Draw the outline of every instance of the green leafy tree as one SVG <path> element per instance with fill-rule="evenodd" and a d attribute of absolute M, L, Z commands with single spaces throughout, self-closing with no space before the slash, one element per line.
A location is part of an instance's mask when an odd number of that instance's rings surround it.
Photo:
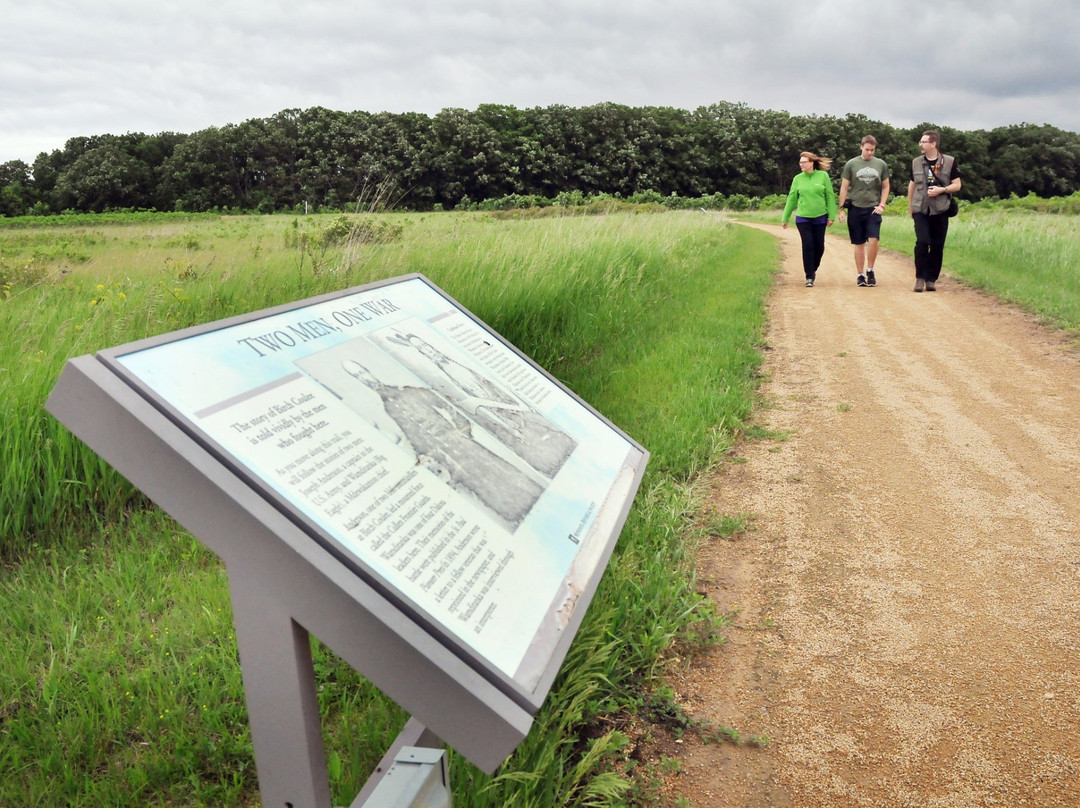
<path fill-rule="evenodd" d="M 724 102 L 696 109 L 690 117 L 690 124 L 694 133 L 694 139 L 703 156 L 702 194 L 733 193 L 736 184 L 749 168 L 740 138 L 738 115 L 741 105 Z"/>
<path fill-rule="evenodd" d="M 143 206 L 149 197 L 149 190 L 152 173 L 145 163 L 125 151 L 116 142 L 108 142 L 88 149 L 65 169 L 57 178 L 56 191 L 61 209 L 95 212 Z"/>
<path fill-rule="evenodd" d="M 149 167 L 152 174 L 151 185 L 142 206 L 159 210 L 172 210 L 175 198 L 167 192 L 164 174 L 164 165 L 174 152 L 177 146 L 190 136 L 174 132 L 163 132 L 153 135 L 143 136 L 132 146 L 132 153 Z"/>
<path fill-rule="evenodd" d="M 57 182 L 64 171 L 88 150 L 97 144 L 93 139 L 86 137 L 73 137 L 66 140 L 64 148 L 39 153 L 34 163 L 32 173 L 35 192 L 43 207 L 52 212 L 58 212 L 62 209 L 57 190 Z"/>
<path fill-rule="evenodd" d="M 374 157 L 382 171 L 367 178 L 367 182 L 377 182 L 384 187 L 386 198 L 400 200 L 401 206 L 427 210 L 436 200 L 436 183 L 437 173 L 432 167 L 434 155 L 439 151 L 432 134 L 431 117 L 418 113 L 379 113 L 374 118 L 379 131 Z"/>
<path fill-rule="evenodd" d="M 0 214 L 26 210 L 99 210 L 120 207 L 272 210 L 377 205 L 424 209 L 512 199 L 559 199 L 601 194 L 665 200 L 671 198 L 752 199 L 787 193 L 800 151 L 811 150 L 842 162 L 857 154 L 863 134 L 878 138 L 878 153 L 890 166 L 895 194 L 904 194 L 920 132 L 929 127 L 942 131 L 944 149 L 960 159 L 966 199 L 1015 195 L 1065 196 L 1080 189 L 1080 135 L 1050 126 L 1017 125 L 988 131 L 965 131 L 927 123 L 904 130 L 854 113 L 843 117 L 802 116 L 722 102 L 690 111 L 667 107 L 632 107 L 610 103 L 577 108 L 555 105 L 522 110 L 508 105 L 484 104 L 475 110 L 445 109 L 433 117 L 417 113 L 338 112 L 319 107 L 284 110 L 273 116 L 184 135 L 176 133 L 109 135 L 70 138 L 62 149 L 38 155 L 28 178 L 25 165 L 12 167 L 0 185 Z"/>
<path fill-rule="evenodd" d="M 577 183 L 575 170 L 577 156 L 583 153 L 585 148 L 582 124 L 574 109 L 560 105 L 526 110 L 526 134 L 519 146 L 517 157 L 520 168 L 524 192 L 552 198 L 560 193 L 581 190 Z"/>
<path fill-rule="evenodd" d="M 828 140 L 810 119 L 793 116 L 783 111 L 757 110 L 746 107 L 738 107 L 736 114 L 740 142 L 743 148 L 744 172 L 726 193 L 740 193 L 749 196 L 761 196 L 774 193 L 788 193 L 793 176 L 798 172 L 798 156 L 801 151 L 810 151 L 827 156 Z"/>
<path fill-rule="evenodd" d="M 521 192 L 520 166 L 513 160 L 518 151 L 518 136 L 515 130 L 516 109 L 489 105 L 472 112 L 461 109 L 444 109 L 434 117 L 431 123 L 432 141 L 431 167 L 436 196 L 445 204 L 455 204 L 465 197 L 475 200 L 495 198 Z"/>
<path fill-rule="evenodd" d="M 0 164 L 0 216 L 8 217 L 25 215 L 29 212 L 35 202 L 31 182 L 31 176 L 30 166 L 22 160 L 15 160 Z"/>
<path fill-rule="evenodd" d="M 316 208 L 324 206 L 339 209 L 361 197 L 372 177 L 381 177 L 385 172 L 376 155 L 379 133 L 371 115 L 365 112 L 342 113 L 319 107 L 302 111 L 297 122 L 297 144 L 296 167 L 300 198 L 298 204 L 305 203 Z"/>
<path fill-rule="evenodd" d="M 276 210 L 292 208 L 303 196 L 298 176 L 297 160 L 300 111 L 289 108 L 268 119 L 256 118 L 243 122 L 232 132 L 234 163 L 239 172 L 240 186 L 240 206 L 245 209 Z"/>
<path fill-rule="evenodd" d="M 213 127 L 196 132 L 177 145 L 171 156 L 161 166 L 161 180 L 166 196 L 186 211 L 206 211 L 215 208 L 239 207 L 243 198 L 243 173 L 240 159 L 236 153 L 237 149 L 236 127 L 229 126 L 221 128 Z"/>
<path fill-rule="evenodd" d="M 602 103 L 579 110 L 583 151 L 576 156 L 575 170 L 578 180 L 578 189 L 590 194 L 607 193 L 628 196 L 636 192 L 645 190 L 650 181 L 649 175 L 655 151 L 660 148 L 656 133 L 647 126 L 638 112 L 630 107 L 612 103 Z"/>
<path fill-rule="evenodd" d="M 1048 125 L 1038 126 L 1025 124 L 995 129 L 989 135 L 988 151 L 993 165 L 994 186 L 997 196 L 1004 198 L 1013 195 L 1023 196 L 1032 193 L 1042 197 L 1067 196 L 1080 188 L 1080 134 L 1061 130 Z M 964 186 L 969 183 L 965 175 Z"/>

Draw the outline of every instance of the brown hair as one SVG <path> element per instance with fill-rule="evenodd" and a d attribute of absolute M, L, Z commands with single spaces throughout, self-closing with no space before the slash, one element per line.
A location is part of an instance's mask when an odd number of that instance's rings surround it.
<path fill-rule="evenodd" d="M 823 157 L 807 151 L 803 151 L 799 155 L 810 160 L 814 163 L 815 169 L 827 171 L 830 169 L 832 162 L 832 158 Z"/>
<path fill-rule="evenodd" d="M 861 145 L 864 145 L 868 143 L 876 146 L 877 144 L 876 138 L 872 135 L 867 134 L 862 138 Z"/>
<path fill-rule="evenodd" d="M 922 137 L 925 137 L 936 146 L 940 145 L 940 137 L 939 133 L 935 130 L 927 130 L 922 133 Z"/>

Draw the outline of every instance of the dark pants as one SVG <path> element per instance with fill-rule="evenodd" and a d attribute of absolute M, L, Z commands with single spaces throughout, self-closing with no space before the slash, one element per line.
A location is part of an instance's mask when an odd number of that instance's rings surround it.
<path fill-rule="evenodd" d="M 916 212 L 913 217 L 916 240 L 914 251 L 915 277 L 932 282 L 937 282 L 942 268 L 944 248 L 948 230 L 949 218 L 946 214 L 930 215 Z"/>
<path fill-rule="evenodd" d="M 805 276 L 810 279 L 815 276 L 825 250 L 825 238 L 827 222 L 816 223 L 811 221 L 797 221 L 796 225 L 801 237 L 802 249 L 802 257 Z"/>

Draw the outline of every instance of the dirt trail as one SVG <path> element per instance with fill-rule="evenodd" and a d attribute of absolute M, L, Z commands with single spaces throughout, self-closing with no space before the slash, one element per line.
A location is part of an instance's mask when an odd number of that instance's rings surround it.
<path fill-rule="evenodd" d="M 721 513 L 752 516 L 752 530 L 705 546 L 699 558 L 700 587 L 725 610 L 739 610 L 725 646 L 672 675 L 680 702 L 692 715 L 770 739 L 767 747 L 704 744 L 688 737 L 652 751 L 679 758 L 682 770 L 668 778 L 669 794 L 682 794 L 697 808 L 825 807 L 975 808 L 981 806 L 1080 807 L 1080 354 L 1059 335 L 945 276 L 935 293 L 915 294 L 910 258 L 895 254 L 879 255 L 877 288 L 856 288 L 851 245 L 831 234 L 815 289 L 803 288 L 797 232 L 764 227 L 782 240 L 786 256 L 782 281 L 771 302 L 764 394 L 771 405 L 761 413 L 759 425 L 791 434 L 787 440 L 749 441 L 714 479 L 713 503 Z"/>

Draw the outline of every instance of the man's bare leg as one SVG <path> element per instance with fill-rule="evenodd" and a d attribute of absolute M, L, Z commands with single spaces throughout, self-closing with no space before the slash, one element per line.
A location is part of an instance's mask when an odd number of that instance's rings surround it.
<path fill-rule="evenodd" d="M 863 274 L 866 263 L 866 244 L 854 245 L 854 257 L 857 274 Z M 876 255 L 876 242 L 871 241 L 874 243 L 874 255 Z M 873 266 L 873 261 L 871 257 L 870 265 Z"/>
<path fill-rule="evenodd" d="M 873 269 L 875 265 L 875 262 L 879 247 L 879 239 L 873 238 L 869 238 L 867 248 L 865 251 L 866 257 L 866 265 L 868 269 Z M 859 246 L 855 249 L 858 250 Z"/>

